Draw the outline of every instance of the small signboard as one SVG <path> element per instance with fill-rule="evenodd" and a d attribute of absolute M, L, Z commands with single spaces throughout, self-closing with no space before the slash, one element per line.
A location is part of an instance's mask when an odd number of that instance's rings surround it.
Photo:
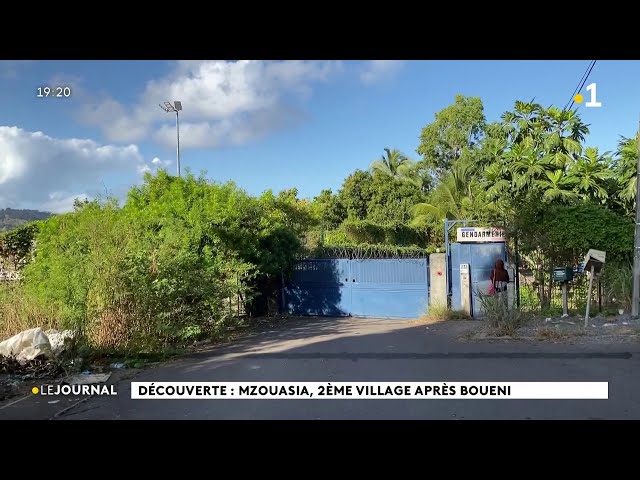
<path fill-rule="evenodd" d="M 506 242 L 506 235 L 503 229 L 492 227 L 461 227 L 457 229 L 457 243 L 470 243 L 493 242 Z"/>
<path fill-rule="evenodd" d="M 460 273 L 463 274 L 469 274 L 469 264 L 465 263 L 461 264 L 460 265 Z"/>
<path fill-rule="evenodd" d="M 590 271 L 592 266 L 594 267 L 594 273 L 599 273 L 604 265 L 606 257 L 606 252 L 598 250 L 590 249 L 587 254 L 583 262 L 585 271 Z"/>

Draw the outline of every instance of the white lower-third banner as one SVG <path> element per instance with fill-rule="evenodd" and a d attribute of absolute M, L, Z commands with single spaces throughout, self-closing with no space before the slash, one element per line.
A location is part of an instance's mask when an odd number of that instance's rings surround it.
<path fill-rule="evenodd" d="M 593 399 L 604 400 L 608 399 L 608 382 L 360 382 L 132 382 L 131 399 L 138 399 Z"/>

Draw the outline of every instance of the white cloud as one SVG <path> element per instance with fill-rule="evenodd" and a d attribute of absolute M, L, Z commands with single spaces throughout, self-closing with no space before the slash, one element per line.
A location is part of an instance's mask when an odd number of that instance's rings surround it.
<path fill-rule="evenodd" d="M 140 175 L 142 175 L 147 172 L 155 173 L 159 170 L 163 169 L 168 171 L 173 163 L 171 160 L 161 160 L 157 157 L 154 157 L 150 163 L 145 163 L 139 164 L 137 170 Z"/>
<path fill-rule="evenodd" d="M 150 136 L 168 147 L 175 147 L 175 123 L 174 116 L 162 112 L 158 106 L 166 101 L 180 100 L 185 108 L 180 114 L 181 124 L 181 148 L 245 143 L 281 128 L 290 126 L 305 117 L 294 106 L 296 101 L 305 100 L 312 92 L 313 85 L 327 80 L 342 69 L 342 63 L 330 61 L 260 61 L 177 61 L 172 72 L 164 78 L 149 81 L 135 106 L 126 107 L 116 99 L 108 98 L 88 103 L 79 116 L 86 124 L 100 127 L 107 138 L 114 142 L 132 142 L 142 140 Z"/>
<path fill-rule="evenodd" d="M 360 78 L 363 83 L 369 85 L 383 82 L 392 78 L 401 70 L 405 62 L 401 60 L 370 60 L 365 63 L 360 74 Z"/>
<path fill-rule="evenodd" d="M 180 148 L 213 147 L 225 145 L 241 145 L 262 138 L 272 132 L 285 128 L 292 127 L 300 123 L 306 118 L 302 112 L 281 108 L 276 115 L 270 110 L 255 111 L 248 114 L 239 114 L 217 120 L 186 122 L 180 122 Z M 168 147 L 175 148 L 176 144 L 176 130 L 175 125 L 163 125 L 154 133 L 154 139 L 159 143 Z"/>
<path fill-rule="evenodd" d="M 64 213 L 72 210 L 75 199 L 85 200 L 83 199 L 92 200 L 93 197 L 85 193 L 70 195 L 64 192 L 54 192 L 49 194 L 49 198 L 45 201 L 37 206 L 38 210 L 54 213 Z"/>
<path fill-rule="evenodd" d="M 88 125 L 96 126 L 100 127 L 107 138 L 112 141 L 119 142 L 132 142 L 141 140 L 147 135 L 149 128 L 149 122 L 143 120 L 139 115 L 138 110 L 130 113 L 118 101 L 111 99 L 107 99 L 97 103 L 86 103 L 80 115 L 82 120 Z"/>
<path fill-rule="evenodd" d="M 120 172 L 136 174 L 146 165 L 136 145 L 121 146 L 101 145 L 89 139 L 56 139 L 39 132 L 29 132 L 17 127 L 0 126 L 0 205 L 18 208 L 35 208 L 58 212 L 70 209 L 75 198 L 92 197 L 87 192 L 93 185 L 97 190 L 102 188 L 103 177 Z M 163 163 L 154 159 L 149 168 L 156 168 Z"/>

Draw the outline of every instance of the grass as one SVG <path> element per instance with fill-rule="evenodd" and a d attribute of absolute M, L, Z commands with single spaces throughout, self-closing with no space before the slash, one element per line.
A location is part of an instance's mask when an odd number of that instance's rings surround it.
<path fill-rule="evenodd" d="M 539 328 L 536 332 L 536 339 L 544 341 L 556 341 L 563 340 L 569 337 L 567 333 L 555 328 L 546 326 L 548 327 L 543 327 Z"/>
<path fill-rule="evenodd" d="M 16 282 L 0 282 L 0 341 L 5 340 L 25 330 L 33 328 L 40 327 L 44 330 L 52 329 L 57 327 L 53 310 L 49 311 L 45 308 L 28 301 L 22 293 L 20 284 Z"/>
<path fill-rule="evenodd" d="M 527 322 L 530 316 L 520 310 L 509 304 L 508 299 L 500 295 L 491 296 L 481 292 L 476 292 L 481 303 L 485 318 L 490 327 L 497 336 L 515 336 L 517 330 Z"/>
<path fill-rule="evenodd" d="M 471 320 L 471 318 L 466 311 L 449 309 L 444 305 L 440 304 L 436 304 L 430 306 L 427 314 L 422 317 L 422 320 L 432 323 L 447 321 L 458 321 Z"/>

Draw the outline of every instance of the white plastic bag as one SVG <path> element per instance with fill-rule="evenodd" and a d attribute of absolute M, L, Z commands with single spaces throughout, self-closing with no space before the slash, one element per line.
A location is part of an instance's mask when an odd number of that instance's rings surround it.
<path fill-rule="evenodd" d="M 37 358 L 41 356 L 52 358 L 51 346 L 48 338 L 41 328 L 34 328 L 22 332 L 0 343 L 0 355 L 10 357 L 15 357 L 21 363 Z"/>

